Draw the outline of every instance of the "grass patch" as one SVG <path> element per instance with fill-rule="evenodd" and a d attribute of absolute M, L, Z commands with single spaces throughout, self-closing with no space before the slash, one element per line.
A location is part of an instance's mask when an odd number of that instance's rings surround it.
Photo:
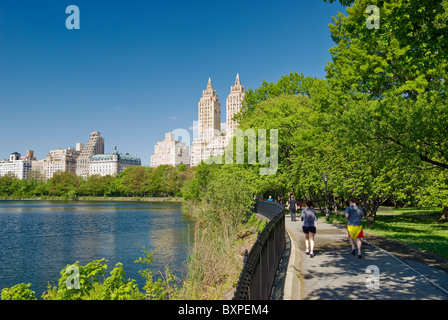
<path fill-rule="evenodd" d="M 377 212 L 375 225 L 371 227 L 367 227 L 365 220 L 363 220 L 363 227 L 367 231 L 377 235 L 383 236 L 389 239 L 398 241 L 410 246 L 435 254 L 448 260 L 448 223 L 436 223 L 441 214 L 440 210 L 417 209 L 413 208 L 405 208 L 407 209 L 383 210 Z M 330 222 L 346 223 L 346 219 L 344 215 L 336 215 L 332 214 L 330 217 Z"/>
<path fill-rule="evenodd" d="M 199 221 L 195 231 L 194 247 L 188 259 L 188 276 L 182 288 L 178 294 L 178 299 L 187 300 L 220 300 L 231 299 L 232 297 L 243 266 L 244 250 L 250 250 L 256 240 L 258 231 L 262 231 L 266 224 L 266 221 L 259 218 L 253 213 L 244 221 L 231 233 L 225 236 L 223 235 L 224 229 L 220 224 L 216 224 L 210 223 L 210 220 L 203 220 Z"/>

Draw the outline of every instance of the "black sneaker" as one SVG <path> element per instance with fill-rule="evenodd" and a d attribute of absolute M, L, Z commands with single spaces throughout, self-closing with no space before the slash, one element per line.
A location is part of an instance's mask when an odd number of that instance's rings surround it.
<path fill-rule="evenodd" d="M 362 255 L 360 254 L 358 254 L 358 258 L 362 258 Z"/>
<path fill-rule="evenodd" d="M 351 254 L 354 255 L 355 255 L 355 251 L 354 247 L 351 251 Z"/>
<path fill-rule="evenodd" d="M 310 253 L 310 258 L 313 258 L 314 257 L 314 253 Z"/>

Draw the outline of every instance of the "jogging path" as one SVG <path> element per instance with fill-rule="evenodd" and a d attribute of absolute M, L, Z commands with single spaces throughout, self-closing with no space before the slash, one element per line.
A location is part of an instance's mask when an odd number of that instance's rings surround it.
<path fill-rule="evenodd" d="M 273 294 L 273 299 L 294 300 L 298 299 L 305 300 L 350 300 L 354 299 L 371 300 L 400 300 L 427 299 L 448 300 L 448 265 L 445 260 L 432 259 L 417 250 L 405 250 L 398 245 L 366 232 L 362 247 L 362 259 L 350 253 L 351 247 L 349 243 L 345 226 L 328 224 L 321 220 L 326 218 L 319 214 L 319 220 L 316 224 L 317 231 L 315 239 L 314 258 L 305 254 L 305 244 L 301 220 L 292 221 L 287 213 L 285 220 L 287 235 L 286 253 L 276 283 Z M 377 274 L 371 274 L 372 270 L 376 270 Z"/>

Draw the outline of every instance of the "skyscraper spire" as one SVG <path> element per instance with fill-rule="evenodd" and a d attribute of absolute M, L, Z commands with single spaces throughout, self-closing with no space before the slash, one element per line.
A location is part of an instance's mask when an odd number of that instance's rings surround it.
<path fill-rule="evenodd" d="M 234 86 L 231 86 L 231 91 L 227 98 L 226 103 L 226 125 L 227 137 L 231 137 L 239 124 L 233 120 L 234 115 L 240 112 L 242 105 L 242 101 L 245 95 L 245 87 L 241 85 L 239 74 L 237 73 Z"/>
<path fill-rule="evenodd" d="M 212 86 L 211 79 L 209 76 L 208 84 L 207 85 L 207 89 L 212 89 Z"/>

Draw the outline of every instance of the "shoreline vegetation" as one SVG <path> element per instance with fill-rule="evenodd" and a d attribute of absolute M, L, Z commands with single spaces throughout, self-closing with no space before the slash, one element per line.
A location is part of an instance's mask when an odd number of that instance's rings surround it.
<path fill-rule="evenodd" d="M 75 199 L 68 199 L 60 197 L 46 197 L 24 198 L 4 197 L 0 197 L 0 201 L 4 200 L 9 201 L 105 201 L 103 202 L 112 201 L 117 201 L 117 202 L 121 201 L 125 202 L 126 201 L 132 202 L 133 201 L 140 202 L 138 201 L 145 202 L 163 202 L 168 203 L 170 202 L 175 203 L 182 204 L 184 200 L 183 197 L 169 197 L 171 196 L 165 197 L 100 197 L 86 196 L 82 196 Z"/>
<path fill-rule="evenodd" d="M 51 178 L 46 179 L 38 172 L 31 172 L 28 180 L 16 178 L 12 173 L 0 177 L 0 199 L 4 199 L 61 200 L 112 200 L 119 199 L 125 201 L 130 200 L 154 201 L 151 199 L 158 199 L 162 200 L 182 198 L 182 187 L 194 176 L 195 168 L 187 168 L 184 164 L 177 167 L 162 165 L 157 168 L 137 166 L 128 168 L 117 176 L 108 176 L 93 175 L 85 179 L 71 172 L 55 172 Z"/>

